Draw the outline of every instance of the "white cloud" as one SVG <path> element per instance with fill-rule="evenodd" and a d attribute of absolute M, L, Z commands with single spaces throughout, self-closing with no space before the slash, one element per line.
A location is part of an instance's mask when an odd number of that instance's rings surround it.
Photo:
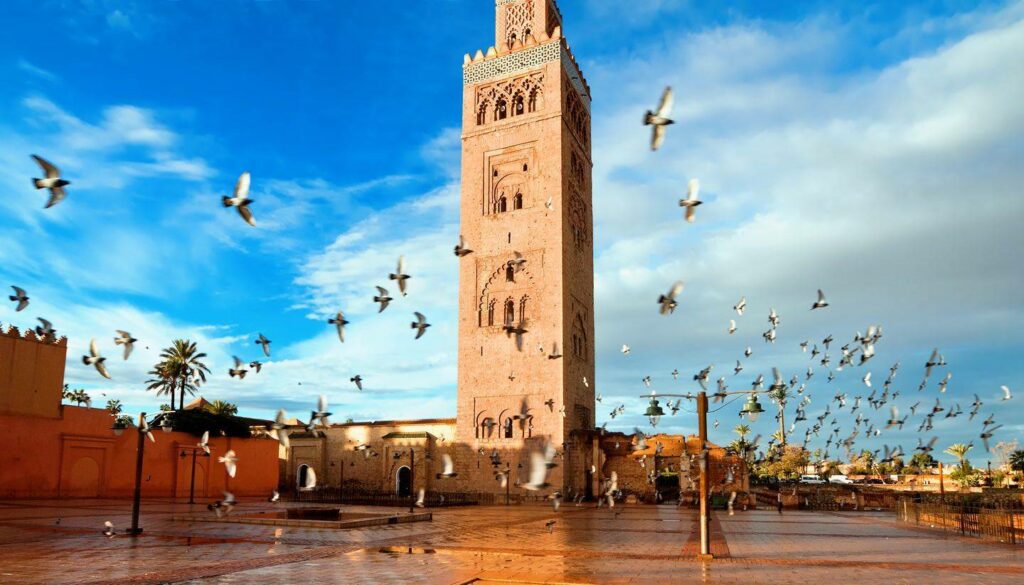
<path fill-rule="evenodd" d="M 51 72 L 41 67 L 35 65 L 24 59 L 19 59 L 17 63 L 18 68 L 30 74 L 35 77 L 48 81 L 55 81 L 58 77 Z"/>

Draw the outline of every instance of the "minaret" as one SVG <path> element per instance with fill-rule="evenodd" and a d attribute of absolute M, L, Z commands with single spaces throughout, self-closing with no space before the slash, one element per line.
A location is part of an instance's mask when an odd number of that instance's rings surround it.
<path fill-rule="evenodd" d="M 562 33 L 561 16 L 552 0 L 496 0 L 496 44 L 464 59 L 461 219 L 461 232 L 472 252 L 460 259 L 457 441 L 471 446 L 473 450 L 523 452 L 550 440 L 561 453 L 573 430 L 594 429 L 594 330 L 590 91 Z M 570 468 L 567 454 L 550 479 L 553 487 L 582 487 L 578 461 Z M 524 329 L 520 348 L 512 329 Z"/>

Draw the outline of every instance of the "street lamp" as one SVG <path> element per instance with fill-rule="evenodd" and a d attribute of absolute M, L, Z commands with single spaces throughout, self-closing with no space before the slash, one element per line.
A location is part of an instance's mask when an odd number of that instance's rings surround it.
<path fill-rule="evenodd" d="M 189 503 L 194 504 L 195 473 L 196 467 L 196 458 L 199 452 L 203 451 L 203 457 L 210 457 L 210 454 L 197 447 L 193 447 L 191 448 L 192 455 L 190 485 Z M 180 458 L 184 459 L 187 457 L 186 453 L 186 449 L 183 448 L 180 454 Z"/>
<path fill-rule="evenodd" d="M 142 533 L 142 529 L 138 527 L 139 521 L 143 459 L 146 435 L 149 432 L 145 420 L 146 413 L 140 413 L 137 429 L 138 440 L 137 445 L 137 450 L 135 482 L 133 498 L 132 519 L 131 528 L 125 531 L 130 535 L 136 536 Z M 125 428 L 116 426 L 116 422 L 112 430 L 116 436 L 120 436 Z"/>
<path fill-rule="evenodd" d="M 663 410 L 659 405 L 659 402 L 652 396 L 651 400 L 645 414 L 649 419 L 652 427 L 656 427 L 661 417 L 665 414 Z"/>
<path fill-rule="evenodd" d="M 752 394 L 741 409 L 741 416 L 746 416 L 751 423 L 755 422 L 760 414 L 764 411 L 757 399 L 756 395 Z"/>

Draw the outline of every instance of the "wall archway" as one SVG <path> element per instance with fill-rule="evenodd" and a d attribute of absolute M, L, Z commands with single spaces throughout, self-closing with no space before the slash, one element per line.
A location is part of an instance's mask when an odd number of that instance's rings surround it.
<path fill-rule="evenodd" d="M 98 497 L 100 488 L 100 467 L 98 462 L 91 457 L 84 456 L 77 459 L 71 468 L 69 484 L 70 495 L 78 497 Z"/>
<path fill-rule="evenodd" d="M 396 471 L 395 484 L 396 495 L 400 497 L 407 497 L 411 496 L 412 490 L 412 474 L 410 468 L 407 466 L 402 466 Z"/>

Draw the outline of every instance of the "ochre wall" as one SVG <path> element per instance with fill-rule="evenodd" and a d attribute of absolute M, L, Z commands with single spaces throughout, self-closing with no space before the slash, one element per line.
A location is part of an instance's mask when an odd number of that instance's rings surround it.
<path fill-rule="evenodd" d="M 17 328 L 11 327 L 5 332 L 0 329 L 0 414 L 21 414 L 53 418 L 58 416 L 65 368 L 67 345 L 67 338 L 39 340 L 33 331 L 27 331 L 23 336 Z"/>
<path fill-rule="evenodd" d="M 0 428 L 4 429 L 5 447 L 0 453 L 0 497 L 126 497 L 133 493 L 135 473 L 137 434 L 135 427 L 128 427 L 119 438 L 111 430 L 112 418 L 105 410 L 64 405 L 57 408 L 59 419 L 0 414 Z M 197 457 L 196 498 L 221 498 L 224 490 L 239 496 L 268 496 L 278 483 L 278 442 L 268 438 L 235 439 L 222 437 L 210 437 L 211 457 Z M 191 451 L 198 439 L 190 434 L 179 432 L 166 433 L 158 429 L 153 429 L 154 443 L 147 439 L 144 452 L 142 497 L 187 497 L 191 471 Z M 223 465 L 216 458 L 232 448 L 238 458 L 236 477 L 229 479 Z M 179 456 L 183 449 L 187 455 L 184 459 Z"/>

